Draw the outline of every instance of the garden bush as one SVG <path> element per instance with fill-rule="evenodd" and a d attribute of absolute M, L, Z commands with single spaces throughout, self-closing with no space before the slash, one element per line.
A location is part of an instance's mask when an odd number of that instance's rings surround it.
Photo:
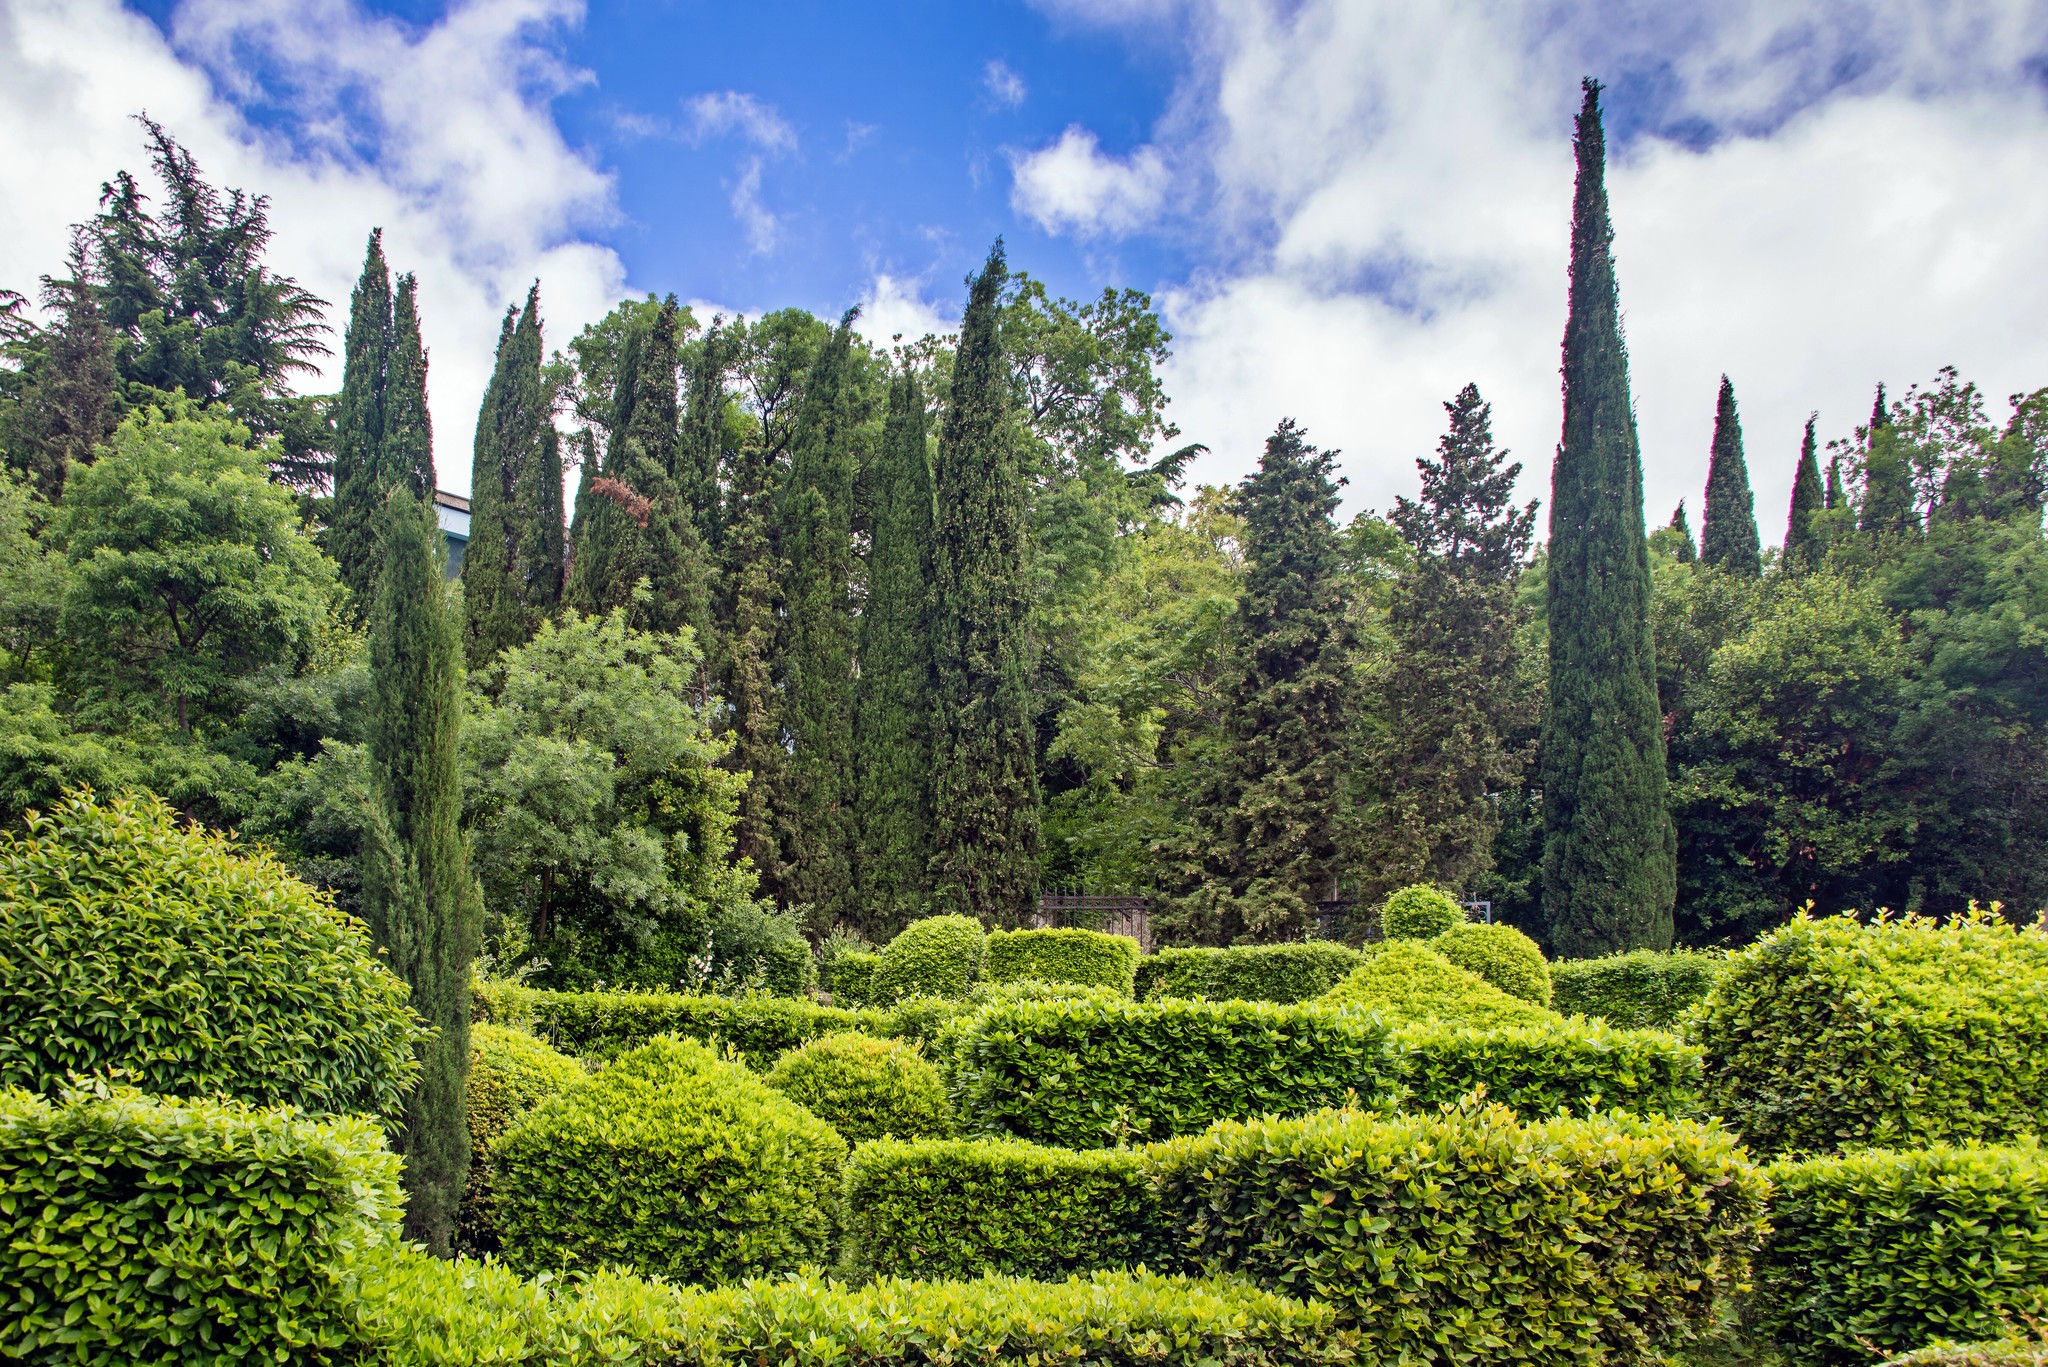
<path fill-rule="evenodd" d="M 1964 1345 L 1944 1343 L 1917 1350 L 1888 1360 L 1882 1367 L 2048 1367 L 2048 1340 L 2037 1335 L 2015 1336 Z"/>
<path fill-rule="evenodd" d="M 1416 884 L 1397 890 L 1382 904 L 1379 915 L 1381 935 L 1387 940 L 1411 939 L 1429 940 L 1466 921 L 1465 911 L 1448 893 L 1427 884 Z"/>
<path fill-rule="evenodd" d="M 1396 1030 L 1391 1042 L 1400 1060 L 1408 1108 L 1426 1110 L 1458 1101 L 1476 1086 L 1485 1086 L 1487 1097 L 1530 1119 L 1565 1111 L 1578 1112 L 1616 1108 L 1678 1116 L 1698 1115 L 1702 1085 L 1700 1050 L 1662 1031 L 1622 1031 L 1596 1022 L 1574 1021 L 1479 1029 L 1432 1022 Z"/>
<path fill-rule="evenodd" d="M 896 936 L 884 950 L 871 982 L 872 1004 L 886 1006 L 917 995 L 959 1000 L 981 977 L 986 939 L 980 924 L 962 915 L 928 917 L 914 922 Z"/>
<path fill-rule="evenodd" d="M 1154 1171 L 1167 1207 L 1190 1232 L 1190 1254 L 1204 1270 L 1237 1274 L 1326 1302 L 1361 1333 L 1361 1361 L 1428 1363 L 1648 1363 L 1712 1327 L 1718 1299 L 1741 1283 L 1762 1229 L 1767 1186 L 1728 1133 L 1713 1126 L 1619 1115 L 1520 1124 L 1502 1107 L 1378 1118 L 1352 1111 L 1327 1111 L 1299 1119 L 1231 1122 L 1153 1150 Z"/>
<path fill-rule="evenodd" d="M 1940 1146 L 1916 1151 L 1875 1150 L 1774 1164 L 1766 1170 L 1776 1189 L 1771 1214 L 1773 1230 L 1757 1263 L 1756 1290 L 1748 1317 L 1797 1364 L 1864 1363 L 1875 1351 L 1899 1353 L 1934 1341 L 1996 1338 L 2007 1332 L 2012 1316 L 2040 1317 L 2048 1306 L 2048 1154 L 2031 1145 L 2019 1147 Z"/>
<path fill-rule="evenodd" d="M 984 974 L 991 983 L 1025 979 L 1106 987 L 1130 996 L 1140 953 L 1138 941 L 1126 936 L 1110 935 L 1085 929 L 1063 928 L 992 932 L 987 936 Z"/>
<path fill-rule="evenodd" d="M 1996 1143 L 2038 1131 L 2048 1110 L 2048 934 L 1975 913 L 1943 923 L 1911 917 L 1865 925 L 1847 917 L 1815 919 L 1803 914 L 1728 960 L 1692 1027 L 1705 1051 L 1709 1106 L 1737 1128 L 1754 1150 L 1775 1154 L 1869 1147 L 1910 1147 L 1972 1139 Z"/>
<path fill-rule="evenodd" d="M 872 979 L 881 957 L 864 941 L 835 932 L 821 946 L 819 957 L 819 984 L 822 990 L 830 994 L 833 1005 L 845 1008 L 857 1008 L 868 1004 L 872 993 Z"/>
<path fill-rule="evenodd" d="M 1563 1013 L 1596 1017 L 1621 1028 L 1672 1028 L 1697 1003 L 1704 998 L 1727 960 L 1719 954 L 1680 949 L 1667 952 L 1640 950 L 1594 959 L 1552 963 L 1553 1008 Z"/>
<path fill-rule="evenodd" d="M 1362 962 L 1359 952 L 1334 941 L 1303 942 L 1223 948 L 1166 948 L 1139 961 L 1134 987 L 1137 996 L 1144 999 L 1175 997 L 1293 1003 L 1308 1000 L 1326 993 Z"/>
<path fill-rule="evenodd" d="M 191 1097 L 214 1095 L 320 1113 L 365 1113 L 395 1119 L 417 1071 L 414 1048 L 422 1033 L 404 984 L 384 968 L 363 929 L 267 855 L 187 824 L 156 797 L 107 801 L 74 794 L 18 831 L 0 832 L 0 1084 L 52 1095 L 74 1076 L 112 1076 L 147 1093 Z"/>
<path fill-rule="evenodd" d="M 825 1034 L 854 1030 L 880 1035 L 895 1034 L 895 1018 L 886 1013 L 825 1007 L 806 1000 L 763 997 L 733 998 L 649 992 L 558 993 L 493 982 L 477 986 L 475 1000 L 478 1019 L 526 1028 L 566 1054 L 599 1059 L 610 1058 L 666 1034 L 737 1049 L 750 1067 L 765 1070 L 786 1051 Z"/>
<path fill-rule="evenodd" d="M 783 1056 L 766 1076 L 767 1084 L 833 1126 L 848 1142 L 856 1144 L 889 1135 L 905 1140 L 947 1134 L 951 1127 L 949 1104 L 939 1072 L 909 1043 L 848 1032 L 820 1037 Z"/>
<path fill-rule="evenodd" d="M 497 1249 L 491 1152 L 500 1135 L 541 1101 L 586 1079 L 587 1074 L 578 1063 L 524 1032 L 479 1023 L 470 1030 L 471 1059 L 467 1083 L 467 1117 L 471 1148 L 470 1171 L 457 1217 L 457 1240 L 465 1252 L 492 1253 Z"/>
<path fill-rule="evenodd" d="M 588 1082 L 544 1102 L 499 1139 L 494 1152 L 499 1233 L 506 1262 L 516 1269 L 531 1271 L 616 1264 L 686 1282 L 720 1281 L 788 1269 L 827 1259 L 845 1142 L 829 1125 L 697 1042 L 664 1037 L 622 1056 Z"/>
<path fill-rule="evenodd" d="M 30 1362 L 102 1365 L 307 1361 L 346 1342 L 353 1322 L 343 1267 L 359 1249 L 396 1237 L 399 1164 L 373 1120 L 359 1116 L 314 1119 L 230 1101 L 152 1098 L 123 1088 L 100 1095 L 76 1092 L 55 1103 L 18 1090 L 0 1092 L 0 1358 Z"/>
<path fill-rule="evenodd" d="M 1450 928 L 1430 941 L 1430 947 L 1449 961 L 1477 975 L 1505 993 L 1538 1006 L 1550 1007 L 1553 993 L 1551 969 L 1536 941 L 1509 925 L 1466 922 Z"/>
<path fill-rule="evenodd" d="M 1426 945 L 1415 941 L 1395 941 L 1376 948 L 1362 965 L 1318 1001 L 1323 1005 L 1362 1008 L 1377 1013 L 1391 1024 L 1417 1023 L 1428 1020 L 1482 1027 L 1536 1025 L 1559 1020 L 1553 1012 L 1511 996 L 1468 970 L 1457 966 Z"/>
<path fill-rule="evenodd" d="M 1167 1223 L 1147 1176 L 1142 1152 L 1128 1149 L 1066 1150 L 1011 1140 L 980 1141 L 934 1140 L 916 1143 L 886 1141 L 859 1145 L 847 1164 L 844 1190 L 845 1230 L 842 1260 L 855 1274 L 918 1277 L 968 1277 L 988 1272 L 1050 1279 L 1074 1272 L 1144 1265 L 1170 1271 L 1179 1237 Z"/>

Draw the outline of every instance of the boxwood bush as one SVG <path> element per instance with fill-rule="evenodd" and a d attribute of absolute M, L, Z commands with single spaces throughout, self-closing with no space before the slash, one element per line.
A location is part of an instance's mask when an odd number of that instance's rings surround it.
<path fill-rule="evenodd" d="M 1533 1025 L 1479 1029 L 1433 1022 L 1397 1030 L 1391 1040 L 1400 1060 L 1408 1107 L 1425 1110 L 1458 1101 L 1475 1087 L 1484 1085 L 1487 1097 L 1525 1117 L 1538 1118 L 1564 1110 L 1576 1112 L 1614 1108 L 1688 1117 L 1699 1113 L 1702 1084 L 1701 1051 L 1662 1031 L 1621 1031 L 1597 1022 L 1574 1020 Z"/>
<path fill-rule="evenodd" d="M 1359 952 L 1333 940 L 1221 948 L 1166 948 L 1139 961 L 1134 986 L 1137 996 L 1147 999 L 1177 997 L 1293 1003 L 1312 999 L 1331 989 L 1362 962 Z"/>
<path fill-rule="evenodd" d="M 1502 1107 L 1381 1118 L 1333 1110 L 1298 1119 L 1235 1122 L 1157 1147 L 1152 1158 L 1164 1201 L 1191 1234 L 1190 1251 L 1205 1271 L 1234 1273 L 1325 1301 L 1362 1332 L 1361 1359 L 1370 1362 L 1648 1363 L 1713 1326 L 1717 1299 L 1740 1284 L 1762 1231 L 1767 1186 L 1726 1131 L 1689 1122 L 1640 1120 L 1623 1115 L 1520 1124 Z"/>
<path fill-rule="evenodd" d="M 920 996 L 961 999 L 982 976 L 986 937 L 980 925 L 969 917 L 950 915 L 928 917 L 914 922 L 897 935 L 883 951 L 871 981 L 871 1001 L 884 1007 L 908 998 Z"/>
<path fill-rule="evenodd" d="M 2014 1336 L 1984 1342 L 1965 1344 L 1944 1343 L 1911 1352 L 1888 1360 L 1882 1367 L 2048 1367 L 2048 1340 L 2037 1336 Z"/>
<path fill-rule="evenodd" d="M 1781 1161 L 1766 1169 L 1776 1189 L 1771 1215 L 1773 1229 L 1758 1263 L 1750 1320 L 1797 1364 L 1868 1363 L 1872 1350 L 1897 1353 L 1941 1339 L 1964 1340 L 2000 1337 L 2019 1316 L 2041 1318 L 2048 1308 L 2048 1154 L 2029 1144 L 2023 1147 L 1940 1146 L 1916 1151 L 1871 1150 L 1803 1161 Z"/>
<path fill-rule="evenodd" d="M 1449 961 L 1477 975 L 1509 995 L 1545 1008 L 1552 1004 L 1553 987 L 1550 966 L 1535 941 L 1522 932 L 1508 925 L 1465 922 L 1450 928 L 1430 941 L 1430 947 Z"/>
<path fill-rule="evenodd" d="M 1143 1266 L 1170 1271 L 1179 1237 L 1166 1223 L 1139 1151 L 1127 1149 L 1069 1150 L 1013 1141 L 933 1141 L 914 1143 L 887 1141 L 859 1145 L 847 1164 L 844 1192 L 845 1230 L 842 1260 L 856 1274 L 962 1278 L 988 1272 L 1052 1279 L 1078 1271 Z"/>
<path fill-rule="evenodd" d="M 827 1259 L 845 1142 L 827 1124 L 698 1042 L 664 1037 L 622 1056 L 588 1082 L 544 1102 L 498 1140 L 494 1152 L 499 1234 L 506 1263 L 525 1271 L 617 1264 L 686 1282 L 712 1282 L 789 1269 Z"/>
<path fill-rule="evenodd" d="M 855 1008 L 867 1005 L 871 999 L 874 974 L 880 963 L 880 955 L 861 943 L 834 934 L 821 949 L 819 976 L 821 988 L 831 996 L 833 1006 Z"/>
<path fill-rule="evenodd" d="M 1141 951 L 1136 939 L 1077 928 L 994 931 L 987 936 L 984 976 L 997 983 L 1023 979 L 1106 987 L 1130 996 Z"/>
<path fill-rule="evenodd" d="M 1475 973 L 1455 965 L 1427 945 L 1411 940 L 1398 940 L 1380 946 L 1335 988 L 1317 1000 L 1324 1005 L 1367 1009 L 1396 1024 L 1430 1020 L 1481 1027 L 1536 1025 L 1559 1020 L 1554 1013 L 1501 991 Z"/>
<path fill-rule="evenodd" d="M 523 1032 L 489 1024 L 475 1024 L 470 1031 L 471 1059 L 467 1082 L 467 1114 L 472 1161 L 457 1219 L 457 1242 L 464 1251 L 482 1254 L 497 1251 L 491 1152 L 499 1137 L 538 1103 L 585 1080 L 588 1075 L 578 1063 Z"/>
<path fill-rule="evenodd" d="M 1673 1028 L 1707 993 L 1727 960 L 1721 954 L 1679 949 L 1667 952 L 1640 950 L 1588 960 L 1560 961 L 1549 966 L 1554 989 L 1551 1005 L 1562 1013 L 1595 1017 L 1622 1028 Z"/>
<path fill-rule="evenodd" d="M 825 1034 L 853 1030 L 880 1035 L 896 1033 L 896 1019 L 884 1012 L 826 1007 L 804 1000 L 760 997 L 743 999 L 650 992 L 551 992 L 504 984 L 479 984 L 474 998 L 479 1019 L 524 1027 L 563 1052 L 581 1057 L 608 1059 L 661 1035 L 673 1035 L 737 1049 L 751 1067 L 765 1070 L 784 1052 Z"/>
<path fill-rule="evenodd" d="M 1869 1147 L 1906 1147 L 1969 1139 L 1997 1142 L 2038 1132 L 2048 1111 L 2048 934 L 1975 913 L 1942 924 L 1917 917 L 1863 925 L 1848 916 L 1816 919 L 1803 914 L 1731 958 L 1700 1010 L 1693 1032 L 1705 1049 L 1709 1107 L 1728 1118 L 1755 1150 L 1775 1154 Z"/>
<path fill-rule="evenodd" d="M 89 795 L 71 795 L 18 831 L 0 832 L 0 1084 L 53 1095 L 73 1077 L 113 1076 L 150 1094 L 192 1097 L 214 1095 L 320 1113 L 364 1113 L 396 1119 L 417 1070 L 413 1049 L 423 1034 L 403 983 L 383 967 L 364 930 L 268 855 L 188 824 L 153 796 L 100 802 Z"/>
<path fill-rule="evenodd" d="M 15 1090 L 0 1092 L 0 1357 L 26 1362 L 103 1365 L 310 1361 L 348 1341 L 354 1320 L 343 1268 L 361 1249 L 396 1237 L 398 1161 L 369 1117 L 306 1118 L 287 1110 L 262 1110 L 231 1101 L 150 1098 L 129 1090 L 73 1095 L 56 1103 Z"/>
<path fill-rule="evenodd" d="M 907 1140 L 945 1134 L 951 1130 L 950 1107 L 939 1072 L 908 1043 L 848 1032 L 820 1037 L 784 1055 L 765 1077 L 767 1084 L 833 1126 L 849 1142 L 854 1144 L 888 1135 Z"/>
<path fill-rule="evenodd" d="M 1402 888 L 1391 894 L 1381 906 L 1379 916 L 1381 934 L 1387 940 L 1411 939 L 1430 940 L 1467 920 L 1464 910 L 1449 894 L 1434 886 L 1419 884 Z"/>

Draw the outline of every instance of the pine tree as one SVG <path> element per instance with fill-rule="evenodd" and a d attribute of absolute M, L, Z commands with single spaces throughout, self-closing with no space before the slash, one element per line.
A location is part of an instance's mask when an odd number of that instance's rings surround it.
<path fill-rule="evenodd" d="M 57 323 L 39 339 L 43 347 L 7 438 L 6 463 L 30 478 L 45 501 L 58 502 L 71 469 L 92 462 L 96 448 L 111 437 L 122 415 L 116 367 L 115 340 L 101 309 L 92 274 L 87 233 L 74 229 L 67 278 L 43 277 L 42 303 L 57 315 Z"/>
<path fill-rule="evenodd" d="M 1629 391 L 1604 178 L 1604 139 L 1596 83 L 1588 79 L 1578 125 L 1569 314 L 1563 349 L 1565 422 L 1554 470 L 1547 585 L 1550 655 L 1548 702 L 1541 741 L 1544 832 L 1543 903 L 1552 953 L 1582 958 L 1637 947 L 1668 948 L 1672 940 L 1675 887 L 1675 831 L 1668 809 L 1666 767 L 1649 617 L 1650 585 L 1643 521 L 1641 465 Z"/>
<path fill-rule="evenodd" d="M 1667 526 L 1668 530 L 1677 533 L 1678 545 L 1676 557 L 1680 563 L 1695 563 L 1698 555 L 1686 515 L 1684 502 L 1682 499 L 1675 509 L 1671 519 Z"/>
<path fill-rule="evenodd" d="M 463 562 L 465 637 L 470 670 L 480 672 L 504 649 L 528 641 L 559 601 L 561 578 L 561 469 L 558 439 L 554 434 L 552 400 L 542 373 L 543 346 L 536 283 L 522 309 L 509 310 L 501 330 L 496 364 L 478 416 L 472 469 L 471 534 Z"/>
<path fill-rule="evenodd" d="M 1000 299 L 1009 274 L 999 240 L 980 273 L 971 278 L 935 466 L 933 655 L 936 680 L 932 785 L 933 849 L 927 873 L 935 911 L 964 913 L 998 925 L 1019 925 L 1037 910 L 1040 819 L 1037 761 L 1025 651 L 1027 620 L 1025 496 L 1007 366 L 999 333 Z"/>
<path fill-rule="evenodd" d="M 412 1007 L 435 1032 L 422 1047 L 422 1074 L 408 1105 L 400 1146 L 407 1192 L 406 1235 L 446 1257 L 470 1159 L 466 1106 L 470 974 L 479 932 L 479 906 L 468 871 L 461 829 L 462 787 L 457 751 L 461 704 L 460 634 L 443 583 L 441 539 L 430 510 L 403 484 L 389 495 L 379 538 L 384 559 L 373 600 L 368 751 L 375 803 L 364 841 L 362 873 L 364 915 L 396 974 L 409 986 Z"/>
<path fill-rule="evenodd" d="M 1828 507 L 1817 457 L 1816 415 L 1810 415 L 1805 427 L 1790 503 L 1783 558 L 1787 570 L 1795 573 L 1816 567 L 1822 554 L 1820 533 L 1812 524 L 1813 516 Z"/>
<path fill-rule="evenodd" d="M 1704 563 L 1751 578 L 1761 573 L 1761 552 L 1752 491 L 1748 481 L 1741 429 L 1731 381 L 1725 374 L 1721 379 L 1702 521 L 1700 558 Z"/>
<path fill-rule="evenodd" d="M 362 272 L 352 294 L 341 391 L 335 403 L 333 449 L 333 509 L 325 543 L 353 597 L 358 618 L 368 613 L 382 559 L 376 533 L 384 515 L 383 445 L 385 422 L 385 397 L 394 338 L 393 300 L 388 268 L 381 244 L 381 228 L 370 233 Z"/>
<path fill-rule="evenodd" d="M 892 383 L 886 424 L 875 475 L 867 597 L 859 628 L 859 676 L 855 723 L 855 810 L 859 826 L 855 886 L 862 929 L 879 942 L 919 914 L 925 898 L 925 867 L 931 848 L 930 770 L 932 679 L 930 627 L 934 499 L 923 390 L 908 366 Z"/>

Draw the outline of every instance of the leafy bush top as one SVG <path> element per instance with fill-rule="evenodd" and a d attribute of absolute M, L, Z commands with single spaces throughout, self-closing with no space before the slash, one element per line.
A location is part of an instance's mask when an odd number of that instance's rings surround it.
<path fill-rule="evenodd" d="M 1077 928 L 994 931 L 987 938 L 985 972 L 990 981 L 1003 982 L 1026 978 L 1111 988 L 1130 995 L 1140 954 L 1136 939 Z"/>
<path fill-rule="evenodd" d="M 1501 924 L 1466 922 L 1450 928 L 1430 941 L 1430 946 L 1449 961 L 1476 974 L 1507 994 L 1539 1006 L 1552 1005 L 1552 976 L 1548 962 L 1534 940 L 1516 928 Z"/>
<path fill-rule="evenodd" d="M 471 1163 L 457 1218 L 457 1247 L 475 1253 L 494 1253 L 498 1247 L 491 1151 L 499 1137 L 538 1103 L 587 1079 L 583 1066 L 522 1031 L 480 1022 L 470 1026 L 471 1061 L 467 1080 L 467 1118 L 471 1147 Z"/>
<path fill-rule="evenodd" d="M 955 999 L 965 997 L 969 989 L 981 978 L 986 938 L 980 924 L 963 915 L 925 917 L 904 928 L 884 950 L 871 982 L 871 1002 L 882 1007 L 916 995 Z"/>
<path fill-rule="evenodd" d="M 1398 890 L 1387 898 L 1380 911 L 1381 934 L 1388 940 L 1407 939 L 1430 940 L 1468 919 L 1463 909 L 1449 894 L 1433 886 L 1418 883 Z"/>
<path fill-rule="evenodd" d="M 1150 999 L 1177 997 L 1293 1003 L 1316 998 L 1329 990 L 1362 962 L 1359 952 L 1332 940 L 1217 948 L 1165 948 L 1139 962 L 1135 986 L 1138 997 Z"/>
<path fill-rule="evenodd" d="M 1536 1025 L 1558 1020 L 1556 1014 L 1501 991 L 1478 975 L 1456 965 L 1426 945 L 1402 939 L 1377 947 L 1364 964 L 1318 1001 L 1326 1005 L 1365 1008 L 1396 1024 L 1433 1020 L 1478 1027 Z"/>
<path fill-rule="evenodd" d="M 889 1135 L 906 1140 L 947 1133 L 951 1129 L 948 1101 L 940 1074 L 911 1044 L 849 1032 L 824 1036 L 786 1054 L 766 1076 L 767 1084 L 833 1126 L 846 1140 L 855 1144 Z"/>
<path fill-rule="evenodd" d="M 1550 967 L 1554 990 L 1551 1006 L 1565 1014 L 1597 1017 L 1621 1028 L 1673 1028 L 1707 993 L 1727 962 L 1723 954 L 1689 950 L 1658 951 L 1643 949 L 1596 959 L 1557 962 Z"/>
<path fill-rule="evenodd" d="M 675 1035 L 737 1049 L 752 1068 L 765 1070 L 783 1053 L 821 1035 L 850 1029 L 881 1035 L 897 1034 L 897 1017 L 889 1013 L 824 1007 L 805 999 L 720 997 L 661 992 L 550 992 L 501 983 L 479 984 L 474 997 L 482 1019 L 528 1029 L 566 1053 L 607 1059 L 662 1035 Z"/>

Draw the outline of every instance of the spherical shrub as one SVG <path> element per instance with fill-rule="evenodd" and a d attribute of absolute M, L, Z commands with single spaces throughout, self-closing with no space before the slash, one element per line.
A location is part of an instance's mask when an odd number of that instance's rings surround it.
<path fill-rule="evenodd" d="M 1466 921 L 1464 909 L 1448 894 L 1433 886 L 1418 884 L 1403 888 L 1391 894 L 1381 908 L 1380 923 L 1383 937 L 1388 940 L 1403 939 L 1429 940 Z"/>
<path fill-rule="evenodd" d="M 887 1006 L 906 998 L 921 996 L 960 999 L 981 976 L 986 937 L 977 921 L 961 915 L 933 916 L 916 921 L 896 936 L 884 950 L 871 981 L 870 1005 Z"/>
<path fill-rule="evenodd" d="M 846 1143 L 830 1126 L 738 1064 L 723 1061 L 705 1045 L 664 1036 L 620 1057 L 588 1082 L 547 1100 L 500 1138 L 495 1150 L 498 1231 L 506 1263 L 522 1271 L 619 1265 L 689 1283 L 723 1283 L 827 1261 Z"/>
<path fill-rule="evenodd" d="M 901 1041 L 848 1032 L 824 1036 L 784 1055 L 766 1077 L 767 1084 L 833 1126 L 848 1141 L 855 1144 L 887 1135 L 906 1140 L 945 1135 L 951 1128 L 945 1089 L 939 1073 L 914 1047 Z"/>
<path fill-rule="evenodd" d="M 266 854 L 181 822 L 157 797 L 102 802 L 84 794 L 66 797 L 46 816 L 30 816 L 25 831 L 0 833 L 0 1085 L 55 1094 L 71 1075 L 112 1076 L 147 1093 L 182 1097 L 223 1096 L 260 1105 L 290 1105 L 315 1114 L 363 1113 L 396 1119 L 418 1070 L 413 1051 L 424 1031 L 407 1005 L 408 988 L 379 962 L 364 929 Z"/>
<path fill-rule="evenodd" d="M 584 1067 L 528 1033 L 480 1022 L 470 1028 L 471 1059 L 467 1085 L 467 1113 L 472 1163 L 457 1219 L 457 1239 L 465 1252 L 480 1254 L 497 1251 L 492 1150 L 500 1137 L 538 1103 L 587 1079 Z"/>
<path fill-rule="evenodd" d="M 1010 981 L 1027 978 L 1113 988 L 1129 996 L 1141 952 L 1136 939 L 1077 928 L 994 931 L 987 938 L 986 973 L 991 981 Z"/>
<path fill-rule="evenodd" d="M 1452 927 L 1430 941 L 1431 947 L 1451 962 L 1478 975 L 1510 995 L 1543 1007 L 1551 1004 L 1552 986 L 1549 964 L 1535 941 L 1512 926 L 1465 922 Z"/>
<path fill-rule="evenodd" d="M 1319 1001 L 1330 1005 L 1360 1007 L 1376 1012 L 1392 1025 L 1430 1020 L 1482 1028 L 1515 1025 L 1532 1025 L 1559 1020 L 1555 1013 L 1505 993 L 1476 974 L 1453 963 L 1423 943 L 1407 940 L 1385 944 Z"/>

